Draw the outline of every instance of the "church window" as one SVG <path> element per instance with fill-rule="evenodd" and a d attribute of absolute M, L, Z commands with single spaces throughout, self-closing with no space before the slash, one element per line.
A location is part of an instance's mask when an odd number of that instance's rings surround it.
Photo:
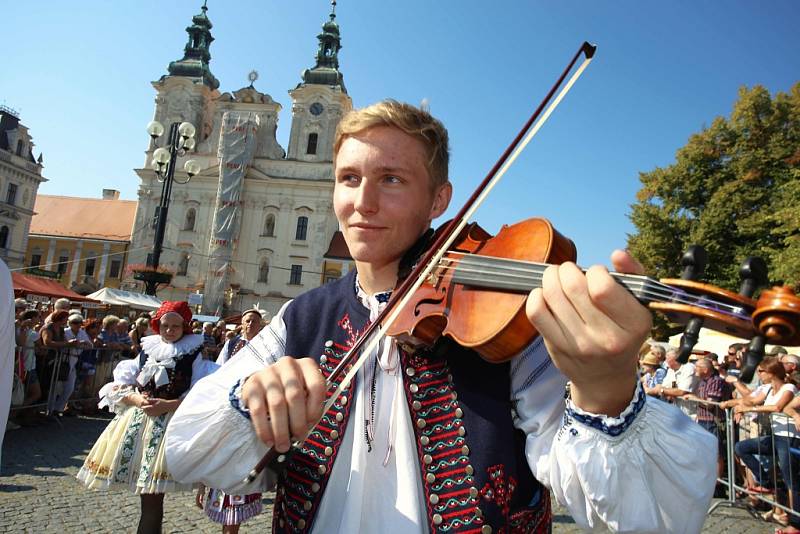
<path fill-rule="evenodd" d="M 0 249 L 4 249 L 8 248 L 8 240 L 9 230 L 8 226 L 4 226 L 0 227 Z"/>
<path fill-rule="evenodd" d="M 307 149 L 306 153 L 312 155 L 316 154 L 317 150 L 318 133 L 310 133 L 308 137 L 307 145 Z"/>
<path fill-rule="evenodd" d="M 183 253 L 179 262 L 178 268 L 176 274 L 179 276 L 186 276 L 188 271 L 189 261 L 190 257 L 188 253 Z"/>
<path fill-rule="evenodd" d="M 290 280 L 289 283 L 291 285 L 301 285 L 302 281 L 302 265 L 295 265 L 297 264 L 291 266 Z"/>
<path fill-rule="evenodd" d="M 7 191 L 6 202 L 11 205 L 15 205 L 16 201 L 17 191 L 17 185 L 9 182 Z"/>
<path fill-rule="evenodd" d="M 263 259 L 259 266 L 258 276 L 257 283 L 268 283 L 269 271 L 269 262 L 267 259 Z"/>
<path fill-rule="evenodd" d="M 189 208 L 186 213 L 186 215 L 183 230 L 186 231 L 195 231 L 195 226 L 196 212 L 194 208 Z"/>
<path fill-rule="evenodd" d="M 265 222 L 263 231 L 262 236 L 273 237 L 275 234 L 275 218 L 274 214 L 267 214 L 265 218 Z"/>
<path fill-rule="evenodd" d="M 308 217 L 304 216 L 298 217 L 295 239 L 303 241 L 307 239 L 307 235 Z"/>

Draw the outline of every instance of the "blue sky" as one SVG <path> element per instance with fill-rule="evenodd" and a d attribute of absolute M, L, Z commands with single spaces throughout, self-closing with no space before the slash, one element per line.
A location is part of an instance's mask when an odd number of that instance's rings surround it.
<path fill-rule="evenodd" d="M 639 186 L 638 173 L 671 163 L 679 146 L 717 116 L 729 114 L 740 86 L 764 85 L 773 93 L 788 90 L 800 77 L 800 2 L 686 1 L 544 2 L 500 0 L 496 2 L 408 0 L 403 2 L 341 0 L 336 10 L 344 41 L 339 64 L 356 107 L 389 97 L 418 104 L 423 98 L 450 130 L 452 147 L 451 177 L 455 186 L 454 204 L 459 206 L 485 174 L 584 40 L 598 44 L 596 59 L 476 218 L 488 230 L 532 216 L 544 216 L 576 243 L 581 264 L 606 263 L 609 251 L 625 244 L 626 234 L 634 230 L 627 217 Z M 44 155 L 46 183 L 40 193 L 98 197 L 105 186 L 121 190 L 122 198 L 135 199 L 138 180 L 132 169 L 142 165 L 147 138 L 144 128 L 152 116 L 155 92 L 149 83 L 165 73 L 168 62 L 182 57 L 186 28 L 202 1 L 0 1 L 4 49 L 0 80 L 0 103 L 18 110 Z M 261 74 L 255 86 L 284 105 L 277 137 L 285 148 L 291 119 L 287 91 L 299 83 L 301 70 L 313 65 L 317 35 L 330 7 L 325 0 L 210 0 L 208 15 L 214 25 L 211 68 L 225 92 L 247 85 L 247 73 L 254 68 Z"/>

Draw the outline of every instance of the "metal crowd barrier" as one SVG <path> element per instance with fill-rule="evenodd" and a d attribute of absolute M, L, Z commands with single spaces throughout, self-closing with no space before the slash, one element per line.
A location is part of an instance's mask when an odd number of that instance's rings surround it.
<path fill-rule="evenodd" d="M 721 507 L 733 507 L 745 509 L 755 517 L 759 517 L 753 505 L 757 500 L 800 518 L 800 433 L 795 427 L 794 420 L 786 414 L 780 413 L 751 412 L 735 413 L 733 408 L 723 409 L 717 402 L 678 398 L 675 404 L 707 430 L 715 434 L 720 441 L 719 452 L 724 461 L 724 470 L 718 474 L 717 482 L 725 487 L 727 496 L 713 504 L 708 511 L 709 515 Z M 751 466 L 758 466 L 759 473 L 753 474 L 736 452 L 749 457 Z"/>
<path fill-rule="evenodd" d="M 113 380 L 113 370 L 119 361 L 136 356 L 130 351 L 123 351 L 119 349 L 103 348 L 90 349 L 94 351 L 96 358 L 93 373 L 89 374 L 84 367 L 79 353 L 71 354 L 76 349 L 60 349 L 54 353 L 50 353 L 37 355 L 37 361 L 36 370 L 41 388 L 42 397 L 32 404 L 11 405 L 11 414 L 25 410 L 31 410 L 44 411 L 47 416 L 52 415 L 55 401 L 68 385 L 70 374 L 74 374 L 75 380 L 73 390 L 67 402 L 68 406 L 74 407 L 79 404 L 85 408 L 99 401 L 97 394 L 100 388 L 105 384 Z M 70 363 L 70 356 L 77 357 L 77 361 L 72 371 L 68 371 L 67 380 L 58 380 L 58 373 L 62 363 Z M 22 351 L 17 351 L 15 363 L 22 357 Z M 16 363 L 14 372 L 19 373 L 20 366 Z M 23 381 L 27 394 L 27 385 L 24 377 L 20 377 Z"/>

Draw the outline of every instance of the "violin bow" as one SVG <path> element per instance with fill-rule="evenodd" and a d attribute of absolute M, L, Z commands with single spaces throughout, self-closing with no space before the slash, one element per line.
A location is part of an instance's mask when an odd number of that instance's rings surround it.
<path fill-rule="evenodd" d="M 401 284 L 394 290 L 392 299 L 343 357 L 326 381 L 329 388 L 343 372 L 347 372 L 325 403 L 322 412 L 326 413 L 385 336 L 375 334 L 388 329 L 411 299 L 414 293 L 439 264 L 443 256 L 472 216 L 541 128 L 591 62 L 596 51 L 596 45 L 584 42 L 536 109 L 466 202 Z M 312 425 L 303 437 L 294 441 L 287 453 L 279 453 L 273 446 L 242 481 L 246 484 L 252 483 L 267 465 L 277 472 L 284 468 L 290 451 L 299 448 L 313 430 Z M 566 83 L 563 83 L 582 55 L 583 60 Z"/>

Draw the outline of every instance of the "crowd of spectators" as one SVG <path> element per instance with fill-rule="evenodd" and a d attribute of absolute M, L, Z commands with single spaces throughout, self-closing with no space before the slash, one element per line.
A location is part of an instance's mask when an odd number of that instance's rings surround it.
<path fill-rule="evenodd" d="M 759 506 L 759 500 L 754 495 L 766 496 L 798 514 L 788 514 L 777 505 L 763 513 L 762 517 L 784 525 L 780 533 L 800 533 L 800 428 L 799 357 L 776 345 L 760 363 L 752 379 L 746 383 L 741 378 L 747 346 L 739 343 L 730 345 L 726 354 L 719 356 L 713 353 L 692 354 L 687 363 L 682 364 L 677 360 L 678 349 L 665 349 L 665 344 L 653 343 L 645 345 L 640 353 L 640 377 L 646 394 L 666 402 L 675 403 L 702 427 L 719 439 L 718 476 L 722 479 L 727 477 L 726 465 L 727 457 L 726 411 L 733 414 L 734 434 L 734 460 L 737 466 L 737 477 L 747 490 L 745 496 L 751 506 Z"/>

